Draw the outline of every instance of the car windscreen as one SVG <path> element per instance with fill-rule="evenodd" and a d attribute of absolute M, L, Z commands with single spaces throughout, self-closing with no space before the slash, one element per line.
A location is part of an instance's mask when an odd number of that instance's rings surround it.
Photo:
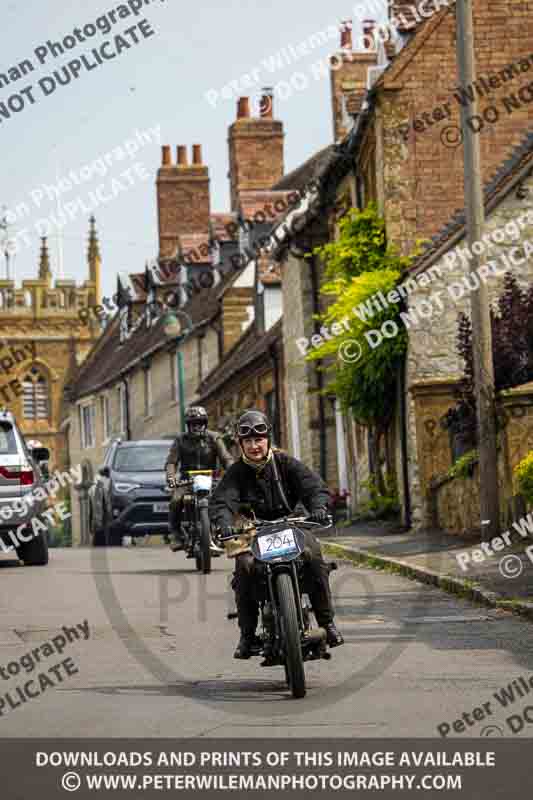
<path fill-rule="evenodd" d="M 0 422 L 0 455 L 13 455 L 17 453 L 17 446 L 13 427 L 10 423 L 4 422 Z"/>
<path fill-rule="evenodd" d="M 170 448 L 171 442 L 166 445 L 152 445 L 122 448 L 118 447 L 114 460 L 113 467 L 114 471 L 123 472 L 164 471 L 166 462 Z"/>

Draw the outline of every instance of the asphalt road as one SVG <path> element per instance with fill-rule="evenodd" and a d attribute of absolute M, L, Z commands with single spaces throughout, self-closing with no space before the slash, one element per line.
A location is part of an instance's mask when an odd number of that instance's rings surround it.
<path fill-rule="evenodd" d="M 333 660 L 307 663 L 308 693 L 304 700 L 293 700 L 286 691 L 282 667 L 260 668 L 258 658 L 243 662 L 231 658 L 238 635 L 237 624 L 226 619 L 231 561 L 216 559 L 211 576 L 199 576 L 182 554 L 173 554 L 163 547 L 141 547 L 108 550 L 53 550 L 47 568 L 23 568 L 4 556 L 0 560 L 0 665 L 4 670 L 0 685 L 4 705 L 0 719 L 0 737 L 223 737 L 306 736 L 329 737 L 438 737 L 437 725 L 455 720 L 490 701 L 490 712 L 457 735 L 513 735 L 505 718 L 533 705 L 533 689 L 518 696 L 510 708 L 503 709 L 492 695 L 513 680 L 533 674 L 533 625 L 506 612 L 489 610 L 400 577 L 344 564 L 333 576 L 332 584 L 346 645 L 333 651 Z M 88 620 L 90 636 L 67 643 L 61 655 L 41 655 L 41 662 L 7 670 L 7 666 L 60 634 L 62 626 L 75 626 Z M 73 675 L 45 672 L 69 657 L 79 671 Z M 23 702 L 17 692 L 29 679 L 35 697 Z M 51 676 L 39 695 L 39 671 Z M 518 735 L 532 736 L 533 724 L 526 723 Z"/>

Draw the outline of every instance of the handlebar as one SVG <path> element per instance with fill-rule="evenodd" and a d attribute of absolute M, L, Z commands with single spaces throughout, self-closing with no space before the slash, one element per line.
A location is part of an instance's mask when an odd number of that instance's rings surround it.
<path fill-rule="evenodd" d="M 211 470 L 207 469 L 205 470 L 185 470 L 186 474 L 191 476 L 198 475 L 212 475 L 217 471 L 215 470 Z"/>
<path fill-rule="evenodd" d="M 253 527 L 257 529 L 265 526 L 269 526 L 284 523 L 288 524 L 295 523 L 313 526 L 323 529 L 327 529 L 331 527 L 333 523 L 332 516 L 328 514 L 328 523 L 324 525 L 313 521 L 306 517 L 285 517 L 275 520 L 253 520 Z M 241 530 L 230 535 L 224 536 L 217 536 L 218 541 L 223 542 L 239 538 L 247 531 L 241 528 Z"/>

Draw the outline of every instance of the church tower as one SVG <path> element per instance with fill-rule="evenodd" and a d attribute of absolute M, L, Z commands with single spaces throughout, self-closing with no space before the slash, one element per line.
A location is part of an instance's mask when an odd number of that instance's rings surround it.
<path fill-rule="evenodd" d="M 62 418 L 64 386 L 75 359 L 79 366 L 101 333 L 96 317 L 86 310 L 100 302 L 101 282 L 101 261 L 95 218 L 90 218 L 87 258 L 89 278 L 79 287 L 73 279 L 55 279 L 46 237 L 41 238 L 37 277 L 22 281 L 22 286 L 16 286 L 16 279 L 0 278 L 0 406 L 13 412 L 22 431 L 28 438 L 39 439 L 51 452 L 50 467 L 65 469 L 68 465 L 65 422 Z"/>

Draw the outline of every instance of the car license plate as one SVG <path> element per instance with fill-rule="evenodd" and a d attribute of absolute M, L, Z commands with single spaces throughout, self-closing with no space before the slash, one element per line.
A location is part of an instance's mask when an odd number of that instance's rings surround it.
<path fill-rule="evenodd" d="M 169 503 L 161 502 L 159 503 L 154 503 L 153 508 L 154 513 L 168 513 L 169 511 Z"/>
<path fill-rule="evenodd" d="M 281 557 L 298 551 L 298 546 L 294 537 L 294 533 L 292 529 L 287 529 L 275 533 L 260 537 L 258 542 L 260 553 L 265 559 Z"/>

